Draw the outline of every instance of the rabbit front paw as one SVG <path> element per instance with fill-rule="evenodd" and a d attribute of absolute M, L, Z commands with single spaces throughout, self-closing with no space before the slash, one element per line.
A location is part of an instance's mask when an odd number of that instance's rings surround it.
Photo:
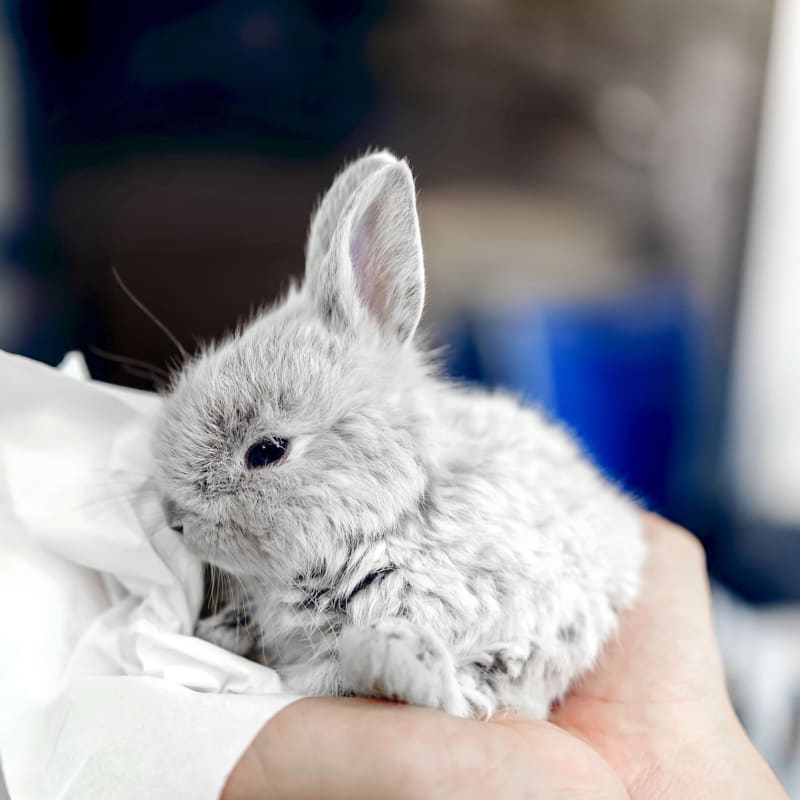
<path fill-rule="evenodd" d="M 248 609 L 231 605 L 211 616 L 198 620 L 195 627 L 194 635 L 199 638 L 239 655 L 246 655 L 253 649 L 256 643 L 252 624 L 251 615 Z"/>
<path fill-rule="evenodd" d="M 434 708 L 438 708 L 459 716 L 468 716 L 469 708 L 456 679 L 456 672 L 452 656 L 443 641 L 432 632 L 402 618 L 388 618 L 366 628 L 347 627 L 343 630 L 339 644 L 339 658 L 342 683 L 345 690 L 359 696 L 372 696 Z"/>

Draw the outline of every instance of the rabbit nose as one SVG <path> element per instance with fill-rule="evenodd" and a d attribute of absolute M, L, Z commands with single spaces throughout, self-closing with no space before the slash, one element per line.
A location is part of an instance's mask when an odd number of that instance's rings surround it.
<path fill-rule="evenodd" d="M 184 527 L 181 513 L 176 503 L 171 498 L 165 497 L 162 500 L 162 505 L 167 524 L 172 530 L 179 534 L 183 534 Z"/>

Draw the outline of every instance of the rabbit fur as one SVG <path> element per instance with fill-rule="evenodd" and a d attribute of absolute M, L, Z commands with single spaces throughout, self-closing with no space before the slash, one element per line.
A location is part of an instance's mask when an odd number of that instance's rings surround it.
<path fill-rule="evenodd" d="M 384 151 L 357 159 L 338 176 L 317 210 L 308 235 L 305 283 L 227 339 L 200 352 L 175 376 L 152 442 L 160 491 L 171 526 L 181 526 L 186 545 L 204 560 L 237 577 L 241 593 L 238 603 L 198 623 L 196 634 L 242 654 L 257 648 L 291 691 L 304 694 L 377 696 L 442 709 L 461 716 L 487 717 L 500 708 L 514 708 L 541 718 L 594 663 L 604 643 L 616 630 L 619 613 L 635 601 L 645 549 L 635 505 L 601 476 L 566 431 L 507 394 L 468 388 L 440 377 L 432 357 L 414 342 L 424 303 L 424 268 L 413 177 L 407 164 Z M 245 456 L 255 441 L 288 441 L 285 455 L 277 462 L 249 470 Z"/>

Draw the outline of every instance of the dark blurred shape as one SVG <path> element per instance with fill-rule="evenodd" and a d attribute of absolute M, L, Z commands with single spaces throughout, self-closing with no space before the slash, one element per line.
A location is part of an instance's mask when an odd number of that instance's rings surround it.
<path fill-rule="evenodd" d="M 342 156 L 332 156 L 368 115 L 374 103 L 373 81 L 365 56 L 365 36 L 383 12 L 382 2 L 279 2 L 61 3 L 32 1 L 10 5 L 12 29 L 20 46 L 24 80 L 28 159 L 32 167 L 32 217 L 8 247 L 13 260 L 31 266 L 40 299 L 39 324 L 28 334 L 23 351 L 54 364 L 69 347 L 86 351 L 95 376 L 142 385 L 119 367 L 91 356 L 90 344 L 164 364 L 170 346 L 121 303 L 109 275 L 115 263 L 137 293 L 187 339 L 215 335 L 253 307 L 273 298 L 286 284 L 288 275 L 301 269 L 303 235 L 310 207 Z M 216 282 L 220 288 L 200 304 L 192 301 L 202 287 L 201 274 Z"/>
<path fill-rule="evenodd" d="M 324 151 L 352 131 L 372 102 L 372 83 L 364 55 L 364 39 L 383 4 L 369 1 L 337 4 L 334 10 L 313 2 L 237 0 L 219 2 L 65 3 L 32 1 L 17 5 L 21 38 L 26 44 L 30 86 L 46 122 L 46 137 L 62 145 L 97 145 L 107 155 L 146 150 L 148 136 L 179 140 L 181 146 L 236 144 L 295 155 Z M 149 145 L 158 150 L 168 143 L 155 138 Z"/>

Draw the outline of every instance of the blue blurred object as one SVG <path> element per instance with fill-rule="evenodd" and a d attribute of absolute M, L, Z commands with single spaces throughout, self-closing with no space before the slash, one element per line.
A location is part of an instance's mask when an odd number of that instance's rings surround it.
<path fill-rule="evenodd" d="M 622 293 L 582 301 L 548 301 L 466 316 L 447 327 L 447 367 L 454 376 L 505 388 L 520 394 L 571 428 L 602 469 L 653 507 L 662 510 L 668 506 L 672 464 L 680 443 L 693 423 L 690 409 L 696 408 L 696 375 L 700 346 L 699 326 L 689 298 L 688 288 L 675 278 L 644 282 Z"/>

